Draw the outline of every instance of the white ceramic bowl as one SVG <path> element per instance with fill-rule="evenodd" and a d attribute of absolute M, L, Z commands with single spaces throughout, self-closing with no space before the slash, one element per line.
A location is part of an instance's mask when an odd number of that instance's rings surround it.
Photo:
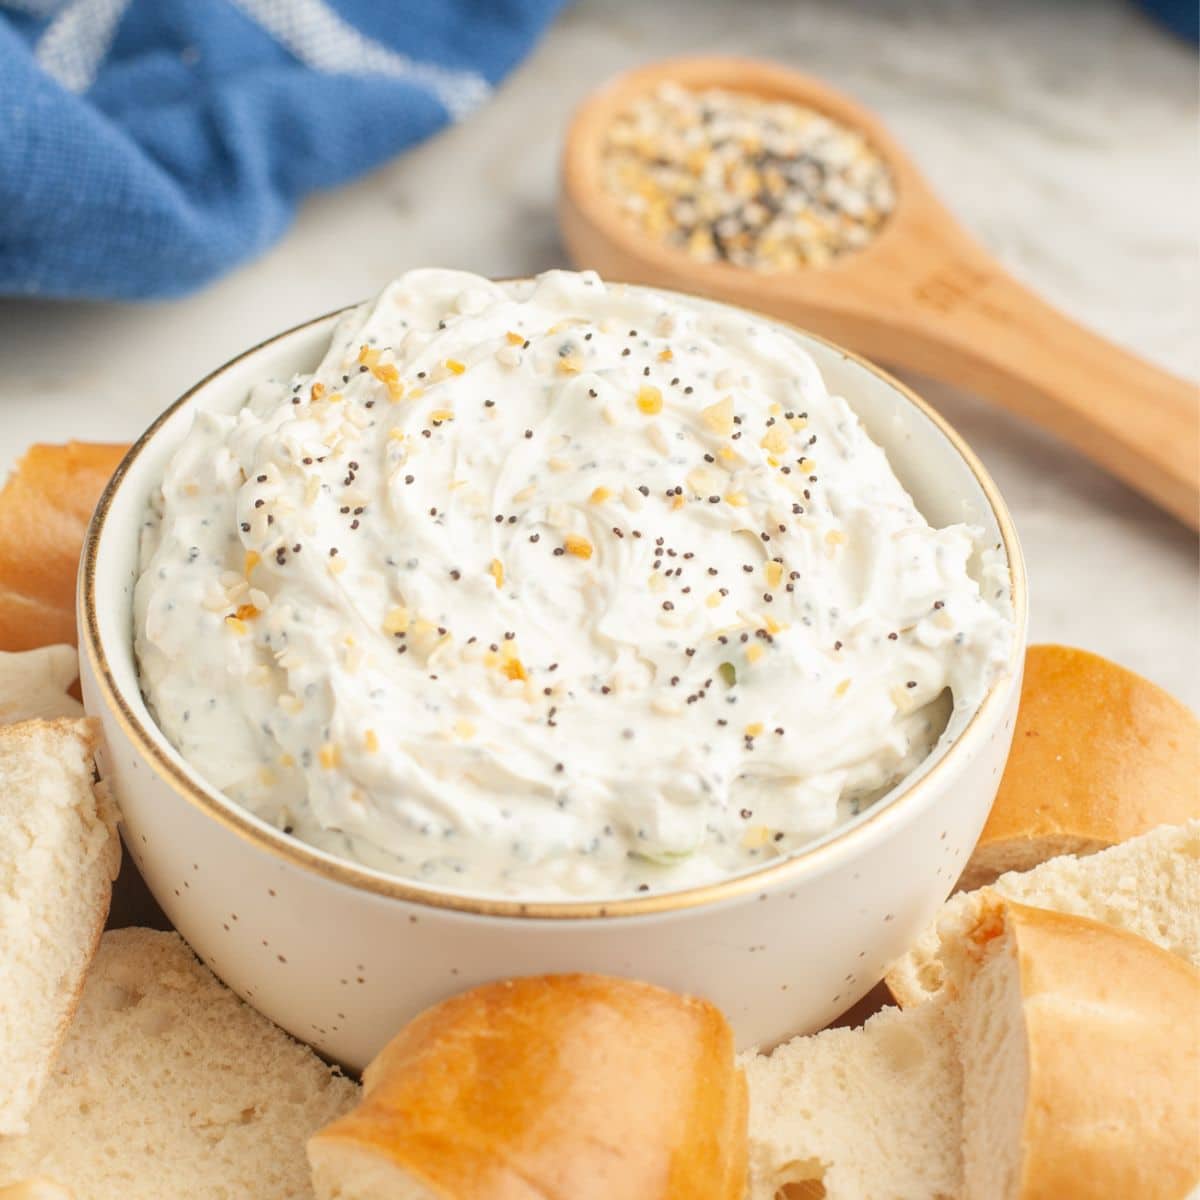
<path fill-rule="evenodd" d="M 361 1068 L 408 1018 L 451 993 L 501 976 L 580 970 L 636 977 L 707 997 L 727 1012 L 741 1046 L 773 1042 L 826 1024 L 865 993 L 928 921 L 951 889 L 987 816 L 1011 740 L 1025 642 L 1026 594 L 1024 570 L 1012 523 L 995 487 L 961 439 L 920 399 L 873 366 L 816 337 L 796 333 L 834 390 L 847 397 L 927 517 L 936 525 L 965 520 L 982 525 L 1005 551 L 1011 571 L 1015 630 L 1008 667 L 957 739 L 939 749 L 889 797 L 792 858 L 701 888 L 620 900 L 525 903 L 448 894 L 334 858 L 282 834 L 211 789 L 158 731 L 140 692 L 133 650 L 131 606 L 141 528 L 150 495 L 199 408 L 234 411 L 261 378 L 311 370 L 322 356 L 337 313 L 280 334 L 217 370 L 167 410 L 134 445 L 101 499 L 86 541 L 79 584 L 82 684 L 86 707 L 103 725 L 102 767 L 121 805 L 126 846 L 163 909 L 204 961 L 247 1001 L 298 1037 L 353 1068 Z"/>

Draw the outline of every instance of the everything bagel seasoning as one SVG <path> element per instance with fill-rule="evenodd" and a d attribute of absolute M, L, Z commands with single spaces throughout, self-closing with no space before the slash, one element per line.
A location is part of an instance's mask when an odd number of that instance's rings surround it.
<path fill-rule="evenodd" d="M 776 271 L 821 266 L 870 242 L 894 208 L 894 190 L 889 168 L 861 134 L 808 107 L 720 89 L 696 91 L 665 83 L 613 121 L 602 149 L 602 180 L 626 217 L 646 234 L 704 262 L 722 261 L 753 270 Z"/>

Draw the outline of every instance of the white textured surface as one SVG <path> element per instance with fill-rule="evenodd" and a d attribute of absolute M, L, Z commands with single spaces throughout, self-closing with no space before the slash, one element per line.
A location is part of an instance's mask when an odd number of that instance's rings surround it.
<path fill-rule="evenodd" d="M 405 268 L 436 263 L 497 275 L 524 274 L 564 262 L 553 216 L 557 151 L 571 109 L 595 83 L 630 65 L 667 54 L 706 51 L 766 54 L 823 77 L 878 107 L 959 216 L 1019 275 L 1083 322 L 1178 373 L 1200 375 L 1196 212 L 1200 210 L 1195 154 L 1195 55 L 1122 2 L 934 0 L 894 5 L 883 0 L 723 4 L 660 0 L 655 5 L 585 1 L 562 17 L 533 57 L 480 113 L 432 143 L 352 187 L 311 200 L 288 238 L 261 260 L 188 301 L 142 306 L 0 302 L 0 465 L 6 466 L 30 441 L 69 437 L 129 439 L 182 390 L 240 349 L 295 322 L 368 295 Z M 917 382 L 979 451 L 1009 499 L 1026 549 L 1033 584 L 1033 638 L 1071 642 L 1115 657 L 1198 705 L 1195 538 L 1070 452 L 969 396 Z"/>

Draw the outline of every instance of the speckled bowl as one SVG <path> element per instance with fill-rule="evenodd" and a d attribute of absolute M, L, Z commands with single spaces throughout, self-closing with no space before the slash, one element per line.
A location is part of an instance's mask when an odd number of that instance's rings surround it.
<path fill-rule="evenodd" d="M 353 1068 L 361 1068 L 408 1018 L 452 992 L 503 976 L 584 969 L 634 977 L 708 997 L 727 1012 L 742 1047 L 822 1027 L 865 993 L 927 923 L 956 880 L 987 815 L 1011 740 L 1025 642 L 1026 584 L 1020 549 L 1005 505 L 974 455 L 947 424 L 916 396 L 877 368 L 816 337 L 796 332 L 833 389 L 848 397 L 931 522 L 977 522 L 1004 549 L 1011 571 L 1015 630 L 1008 667 L 961 730 L 887 798 L 791 858 L 701 888 L 608 901 L 532 902 L 483 898 L 434 889 L 332 857 L 271 828 L 208 786 L 158 731 L 139 690 L 133 647 L 131 607 L 140 529 L 151 492 L 199 408 L 233 411 L 262 377 L 312 370 L 327 344 L 336 312 L 274 337 L 218 369 L 168 409 L 134 445 L 101 499 L 85 544 L 79 583 L 79 633 L 84 703 L 103 726 L 102 768 L 119 799 L 127 848 L 163 909 L 207 964 L 247 1001 L 298 1037 Z"/>

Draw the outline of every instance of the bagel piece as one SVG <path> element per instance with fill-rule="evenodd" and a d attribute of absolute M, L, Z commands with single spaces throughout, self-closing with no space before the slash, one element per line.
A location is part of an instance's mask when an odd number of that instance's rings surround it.
<path fill-rule="evenodd" d="M 908 952 L 891 966 L 886 976 L 887 986 L 898 1003 L 906 1008 L 940 997 L 947 986 L 945 945 L 956 943 L 975 922 L 989 892 L 1026 905 L 1088 917 L 1142 936 L 1200 968 L 1200 819 L 1179 826 L 1166 826 L 1104 851 L 1081 857 L 1067 855 L 1047 861 L 1029 871 L 1004 873 L 989 889 L 954 894 Z"/>
<path fill-rule="evenodd" d="M 934 1000 L 909 1009 L 886 1008 L 857 1030 L 831 1029 L 745 1059 L 750 1095 L 750 1200 L 1089 1200 L 1182 1200 L 1200 1180 L 1200 975 L 1189 962 L 1134 934 L 1083 917 L 1022 906 L 986 890 L 946 946 L 950 984 Z"/>
<path fill-rule="evenodd" d="M 103 785 L 94 785 L 93 751 L 96 731 L 89 720 L 64 718 L 53 721 L 34 720 L 0 727 L 0 1135 L 22 1133 L 72 1019 L 107 916 L 121 854 L 115 810 Z"/>
<path fill-rule="evenodd" d="M 691 1200 L 742 1200 L 746 1167 L 746 1094 L 743 1073 L 735 1066 L 731 1031 L 718 1009 L 706 1002 L 639 982 L 586 974 L 519 978 L 478 987 L 426 1010 L 399 1033 L 366 1069 L 362 1103 L 308 1140 L 308 1154 L 318 1200 Z"/>
<path fill-rule="evenodd" d="M 926 1005 L 911 1011 L 886 1007 L 859 1028 L 834 1028 L 793 1039 L 767 1055 L 750 1053 L 743 1056 L 750 1094 L 749 1155 L 751 1200 L 962 1200 L 962 1081 L 954 1025 L 944 1005 Z"/>
<path fill-rule="evenodd" d="M 56 643 L 76 643 L 75 602 L 76 577 L 83 538 L 97 501 L 128 447 L 119 445 L 71 442 L 64 445 L 35 445 L 30 447 L 0 491 L 0 650 L 19 651 Z"/>
<path fill-rule="evenodd" d="M 1094 853 L 1165 824 L 1180 824 L 1200 816 L 1200 721 L 1188 707 L 1151 682 L 1117 664 L 1086 651 L 1052 644 L 1029 647 L 1012 748 L 991 813 L 958 885 L 968 891 L 992 882 L 1003 872 L 1027 870 L 1054 856 Z"/>
<path fill-rule="evenodd" d="M 971 961 L 959 1014 L 963 1083 L 963 1155 L 965 1200 L 1182 1200 L 1200 1180 L 1200 970 L 1145 939 L 1089 919 L 992 899 L 958 949 Z"/>
<path fill-rule="evenodd" d="M 105 932 L 89 973 L 79 1008 L 23 1136 L 0 1139 L 0 1188 L 41 1176 L 85 1200 L 305 1200 L 312 1197 L 303 1147 L 310 1134 L 352 1106 L 360 1089 L 239 999 L 204 966 L 177 934 L 129 927 Z"/>

